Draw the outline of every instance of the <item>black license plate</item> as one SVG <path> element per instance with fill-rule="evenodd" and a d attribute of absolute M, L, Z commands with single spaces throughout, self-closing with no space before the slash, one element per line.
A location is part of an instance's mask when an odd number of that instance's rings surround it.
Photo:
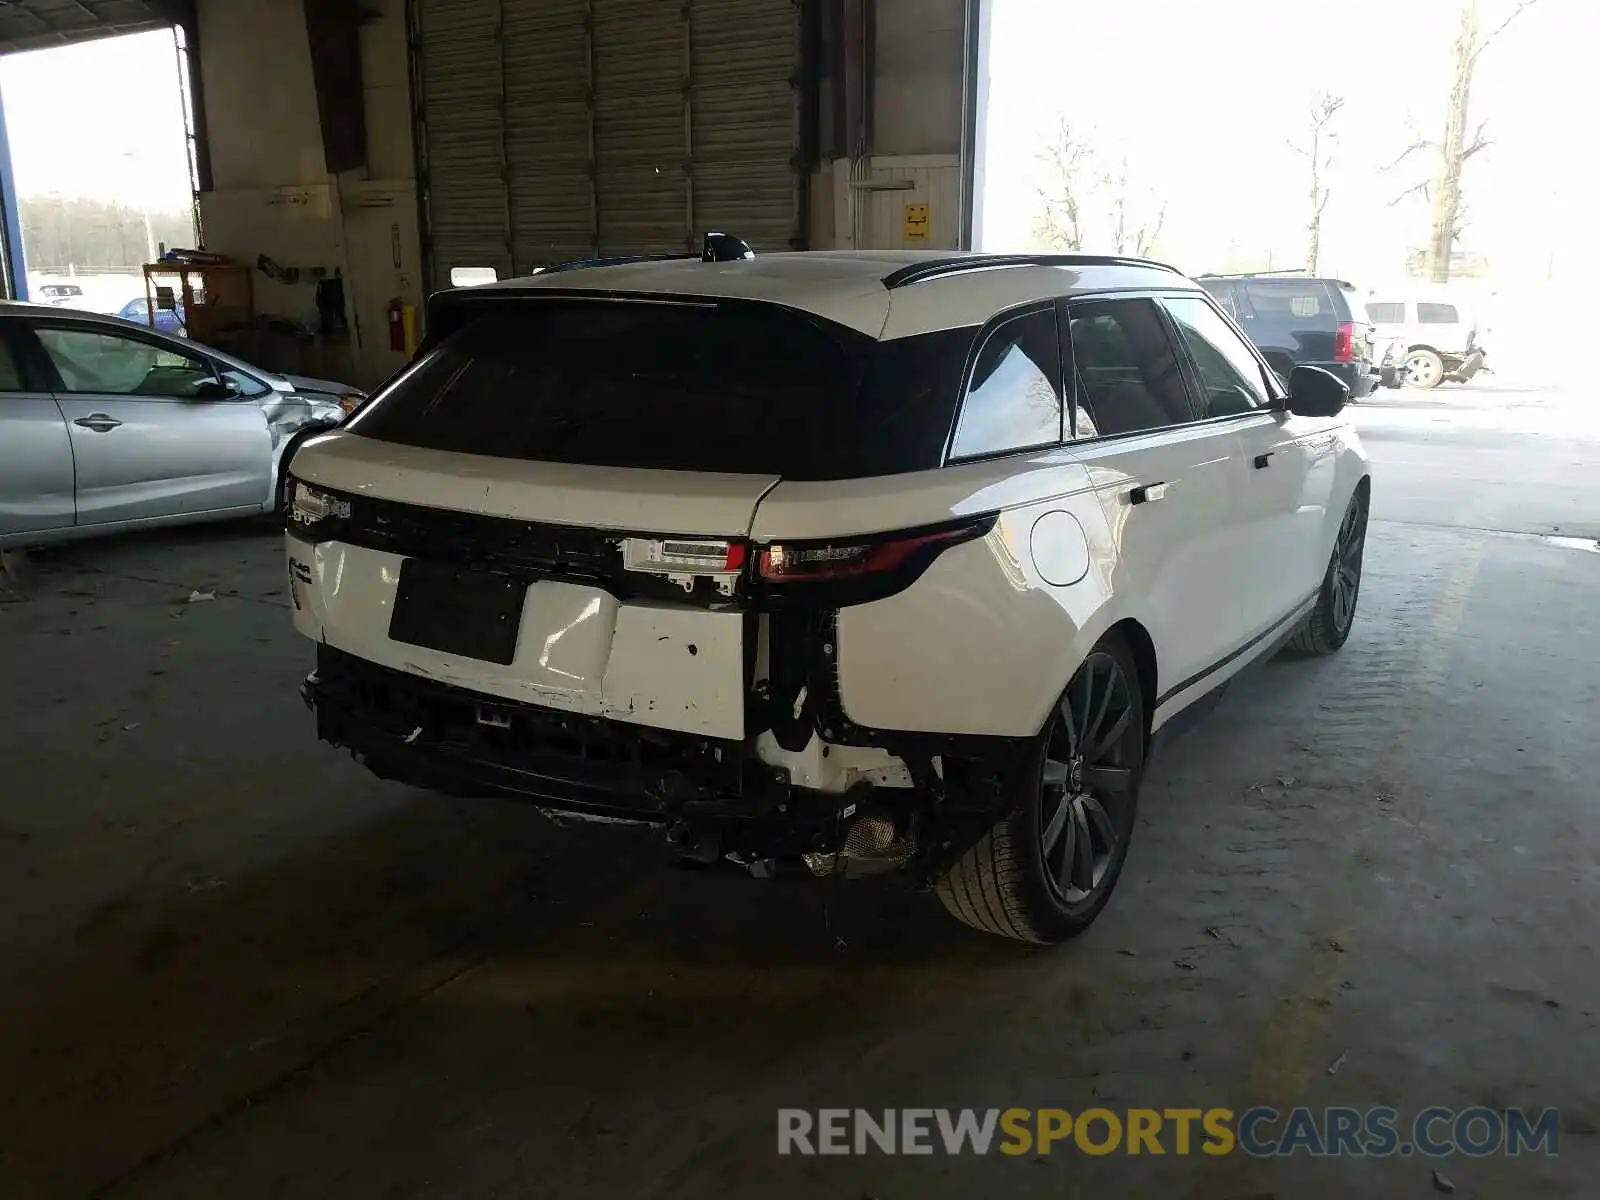
<path fill-rule="evenodd" d="M 388 632 L 391 640 L 508 666 L 514 658 L 527 583 L 503 574 L 416 559 L 403 561 Z"/>

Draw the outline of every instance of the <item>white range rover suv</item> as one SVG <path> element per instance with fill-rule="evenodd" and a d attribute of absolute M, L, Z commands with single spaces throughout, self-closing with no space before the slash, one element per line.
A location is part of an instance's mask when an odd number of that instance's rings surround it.
<path fill-rule="evenodd" d="M 457 794 L 513 793 L 556 815 L 657 825 L 682 863 L 736 862 L 756 874 L 911 871 L 972 927 L 1021 939 L 1055 943 L 1083 930 L 1104 906 L 1124 863 L 1151 736 L 1286 640 L 1325 654 L 1347 639 L 1357 601 L 1369 495 L 1368 460 L 1342 413 L 1345 385 L 1317 368 L 1296 367 L 1286 387 L 1200 286 L 1164 265 L 1124 258 L 845 252 L 726 257 L 708 244 L 704 258 L 597 261 L 431 298 L 422 350 L 339 431 L 310 440 L 295 458 L 287 547 L 295 624 L 318 648 L 304 691 L 323 741 L 348 748 L 380 776 Z"/>

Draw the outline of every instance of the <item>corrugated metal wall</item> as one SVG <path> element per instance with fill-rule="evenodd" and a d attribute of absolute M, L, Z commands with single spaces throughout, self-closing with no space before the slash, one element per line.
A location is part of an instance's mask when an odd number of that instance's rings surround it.
<path fill-rule="evenodd" d="M 798 0 L 414 0 L 413 49 L 419 120 L 419 176 L 435 287 L 447 285 L 452 266 L 494 266 L 504 277 L 543 264 L 590 255 L 689 250 L 711 228 L 737 233 L 761 250 L 789 249 L 802 235 L 799 123 L 800 9 Z"/>

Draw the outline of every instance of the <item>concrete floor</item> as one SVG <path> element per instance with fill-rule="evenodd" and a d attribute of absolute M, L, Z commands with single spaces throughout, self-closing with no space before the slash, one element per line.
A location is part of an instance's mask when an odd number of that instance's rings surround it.
<path fill-rule="evenodd" d="M 1378 467 L 1366 582 L 1356 634 L 1336 659 L 1269 663 L 1151 769 L 1128 873 L 1101 923 L 1071 947 L 1040 953 L 954 925 L 930 898 L 877 882 L 790 886 L 660 870 L 649 838 L 557 827 L 510 803 L 455 803 L 379 782 L 315 740 L 294 688 L 309 658 L 288 628 L 274 536 L 224 528 L 87 545 L 41 557 L 40 594 L 0 610 L 0 1159 L 0 1195 L 156 1197 L 878 1197 L 1406 1197 L 1432 1194 L 1430 1161 L 1109 1156 L 777 1159 L 775 1109 L 781 1107 L 1394 1105 L 1561 1107 L 1561 1155 L 1439 1163 L 1460 1196 L 1593 1196 L 1600 1162 L 1600 1082 L 1596 1078 L 1600 817 L 1588 771 L 1600 722 L 1600 554 L 1548 544 L 1537 533 L 1600 534 L 1600 421 L 1580 395 L 1485 384 L 1426 396 L 1392 394 L 1357 411 Z"/>

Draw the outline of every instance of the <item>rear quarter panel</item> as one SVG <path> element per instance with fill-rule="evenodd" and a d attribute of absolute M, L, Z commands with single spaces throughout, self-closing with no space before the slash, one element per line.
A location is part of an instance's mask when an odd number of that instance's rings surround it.
<path fill-rule="evenodd" d="M 838 615 L 838 678 L 843 709 L 851 721 L 869 728 L 963 734 L 1022 736 L 1036 733 L 1075 668 L 1095 641 L 1119 618 L 1111 590 L 1113 544 L 1101 505 L 1081 464 L 1066 450 L 1052 450 L 1024 459 L 960 466 L 903 478 L 890 485 L 890 495 L 876 506 L 843 504 L 836 485 L 781 485 L 761 504 L 756 527 L 758 540 L 874 532 L 999 511 L 995 527 L 986 537 L 947 549 L 910 588 L 883 600 L 842 608 Z"/>

